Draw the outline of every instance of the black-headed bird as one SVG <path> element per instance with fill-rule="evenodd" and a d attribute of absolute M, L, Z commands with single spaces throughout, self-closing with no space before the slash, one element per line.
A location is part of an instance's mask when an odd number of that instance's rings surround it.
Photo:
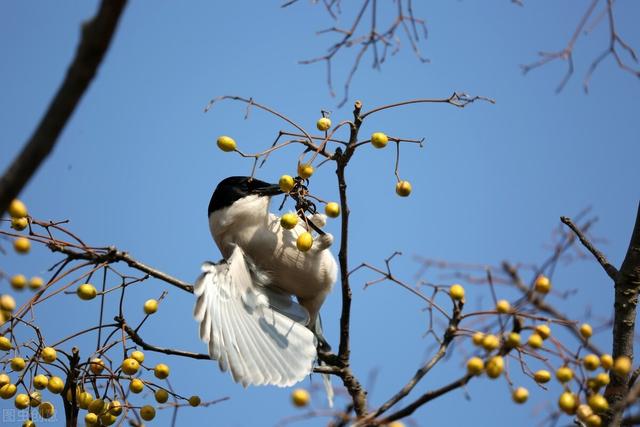
<path fill-rule="evenodd" d="M 207 344 L 210 357 L 218 361 L 222 371 L 230 370 L 233 380 L 244 385 L 266 385 L 289 386 L 300 381 L 312 371 L 319 340 L 323 343 L 319 322 L 319 311 L 337 277 L 337 265 L 334 257 L 328 249 L 333 241 L 332 235 L 326 232 L 315 239 L 310 250 L 303 252 L 296 248 L 296 236 L 306 231 L 303 220 L 291 230 L 283 229 L 277 216 L 269 212 L 271 197 L 282 193 L 279 187 L 250 177 L 229 177 L 220 182 L 212 195 L 208 209 L 210 232 L 224 259 L 217 263 L 205 263 L 193 289 L 197 299 L 193 314 L 200 325 L 200 338 Z M 318 228 L 324 226 L 327 217 L 315 213 L 310 219 Z"/>

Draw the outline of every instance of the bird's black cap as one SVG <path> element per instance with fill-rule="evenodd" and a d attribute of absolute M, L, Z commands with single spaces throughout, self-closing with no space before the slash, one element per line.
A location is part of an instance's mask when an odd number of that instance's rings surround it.
<path fill-rule="evenodd" d="M 242 198 L 250 195 L 271 196 L 283 193 L 277 184 L 272 184 L 253 178 L 245 176 L 232 176 L 224 179 L 218 184 L 210 200 L 208 208 L 208 215 L 217 210 L 230 206 L 236 201 Z"/>

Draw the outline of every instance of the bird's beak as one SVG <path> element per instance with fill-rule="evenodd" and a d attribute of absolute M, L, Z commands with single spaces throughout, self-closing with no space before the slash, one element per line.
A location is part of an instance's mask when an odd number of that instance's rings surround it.
<path fill-rule="evenodd" d="M 281 194 L 283 194 L 283 192 L 280 188 L 278 184 L 273 184 L 255 189 L 252 191 L 256 194 L 263 196 L 273 196 Z"/>

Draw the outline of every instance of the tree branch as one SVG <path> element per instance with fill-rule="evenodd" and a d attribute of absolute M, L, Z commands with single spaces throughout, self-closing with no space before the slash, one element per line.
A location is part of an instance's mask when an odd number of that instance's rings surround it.
<path fill-rule="evenodd" d="M 531 292 L 529 288 L 522 280 L 516 268 L 506 261 L 502 263 L 502 267 L 505 273 L 507 273 L 512 280 L 513 284 L 524 294 L 526 299 L 536 308 L 540 311 L 549 314 L 564 324 L 565 324 L 568 329 L 582 344 L 586 348 L 599 355 L 603 352 L 597 348 L 591 341 L 584 338 L 581 334 L 579 329 L 574 322 L 573 322 L 553 306 L 544 301 L 541 297 Z"/>
<path fill-rule="evenodd" d="M 640 287 L 640 204 L 639 204 L 634 227 L 626 255 L 615 281 L 614 323 L 613 328 L 613 346 L 612 353 L 613 357 L 627 356 L 633 360 L 633 350 L 638 294 Z M 611 407 L 615 407 L 620 402 L 624 400 L 629 390 L 628 375 L 621 376 L 612 371 L 610 384 L 606 387 L 605 395 Z M 610 412 L 603 417 L 604 425 L 608 425 L 615 414 Z"/>
<path fill-rule="evenodd" d="M 82 37 L 74 59 L 69 68 L 65 79 L 30 139 L 19 154 L 0 179 L 0 216 L 5 212 L 9 204 L 20 192 L 44 160 L 51 152 L 57 140 L 95 75 L 98 68 L 110 44 L 119 19 L 126 4 L 126 0 L 103 0 L 97 13 L 94 18 L 83 26 Z"/>
<path fill-rule="evenodd" d="M 590 241 L 584 234 L 576 224 L 570 218 L 563 216 L 560 217 L 561 222 L 568 226 L 576 235 L 585 248 L 591 252 L 596 259 L 600 264 L 611 279 L 615 281 L 618 275 L 618 271 L 607 259 Z"/>
<path fill-rule="evenodd" d="M 75 260 L 79 259 L 89 261 L 95 264 L 105 263 L 124 262 L 130 267 L 170 284 L 186 292 L 193 293 L 193 286 L 179 279 L 173 277 L 161 271 L 135 260 L 129 253 L 117 250 L 115 247 L 110 247 L 105 251 L 76 251 L 66 246 L 52 242 L 47 245 L 52 252 L 59 252 L 65 254 L 69 260 Z"/>
<path fill-rule="evenodd" d="M 144 341 L 137 332 L 127 325 L 123 318 L 116 316 L 114 319 L 124 330 L 127 335 L 132 339 L 132 341 L 141 347 L 145 350 L 157 352 L 166 354 L 202 360 L 210 360 L 210 356 L 207 354 L 195 353 L 179 350 L 172 350 L 174 349 L 160 347 L 149 344 Z"/>

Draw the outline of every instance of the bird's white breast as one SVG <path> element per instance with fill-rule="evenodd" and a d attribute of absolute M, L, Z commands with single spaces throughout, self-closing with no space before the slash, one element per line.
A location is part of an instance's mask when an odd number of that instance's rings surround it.
<path fill-rule="evenodd" d="M 284 291 L 303 299 L 308 299 L 326 295 L 330 290 L 337 276 L 337 266 L 334 258 L 329 250 L 318 250 L 314 247 L 309 252 L 301 252 L 296 247 L 296 237 L 306 230 L 301 224 L 290 230 L 285 230 L 280 226 L 278 217 L 269 213 L 269 197 L 248 196 L 238 201 L 229 207 L 213 212 L 209 219 L 211 232 L 216 243 L 225 258 L 229 257 L 233 250 L 234 245 L 238 245 L 258 266 L 269 274 L 275 286 Z"/>

